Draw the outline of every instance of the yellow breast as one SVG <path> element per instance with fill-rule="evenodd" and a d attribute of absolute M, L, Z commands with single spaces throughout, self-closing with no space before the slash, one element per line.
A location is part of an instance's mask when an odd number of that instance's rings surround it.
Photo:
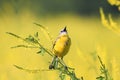
<path fill-rule="evenodd" d="M 70 41 L 69 40 L 70 38 L 66 35 L 59 37 L 55 43 L 54 48 L 53 46 L 53 50 L 56 56 L 63 57 L 65 54 L 66 56 L 67 51 L 68 52 L 70 45 Z"/>

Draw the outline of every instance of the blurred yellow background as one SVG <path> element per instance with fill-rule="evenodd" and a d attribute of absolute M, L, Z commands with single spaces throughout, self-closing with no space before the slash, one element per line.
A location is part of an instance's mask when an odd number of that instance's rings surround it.
<path fill-rule="evenodd" d="M 59 80 L 58 72 L 56 71 L 44 71 L 37 73 L 29 73 L 18 69 L 13 66 L 15 64 L 23 67 L 29 69 L 48 69 L 49 63 L 53 59 L 46 54 L 43 56 L 35 53 L 39 50 L 35 49 L 27 49 L 21 48 L 13 49 L 9 48 L 18 44 L 23 44 L 25 43 L 19 40 L 6 34 L 6 32 L 11 32 L 19 35 L 23 37 L 27 37 L 29 34 L 33 34 L 38 31 L 39 33 L 40 39 L 42 44 L 49 48 L 51 48 L 50 41 L 46 39 L 39 27 L 33 24 L 34 22 L 39 23 L 47 27 L 50 33 L 53 37 L 53 39 L 56 39 L 57 35 L 58 35 L 60 30 L 65 26 L 67 26 L 68 32 L 71 38 L 72 42 L 72 44 L 69 53 L 64 58 L 66 64 L 71 67 L 75 68 L 75 71 L 78 77 L 84 76 L 85 80 L 95 80 L 97 76 L 99 76 L 100 72 L 99 69 L 100 65 L 96 55 L 99 55 L 102 59 L 104 63 L 105 63 L 111 74 L 115 80 L 116 80 L 120 79 L 116 77 L 119 73 L 119 69 L 120 57 L 119 59 L 120 53 L 120 45 L 119 43 L 120 39 L 120 35 L 117 34 L 104 27 L 101 23 L 100 17 L 95 15 L 89 16 L 84 16 L 76 14 L 72 12 L 59 14 L 57 15 L 49 15 L 49 14 L 41 16 L 35 15 L 28 7 L 24 7 L 21 11 L 17 13 L 14 11 L 14 7 L 11 3 L 7 2 L 2 5 L 2 7 L 0 11 L 0 59 L 0 80 Z M 114 20 L 116 20 L 117 23 L 120 19 L 119 18 L 118 18 Z M 98 11 L 99 13 L 99 8 Z"/>

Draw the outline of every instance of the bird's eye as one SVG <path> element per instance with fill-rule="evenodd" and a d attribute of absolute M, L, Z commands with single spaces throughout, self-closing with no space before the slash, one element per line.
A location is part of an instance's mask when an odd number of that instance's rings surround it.
<path fill-rule="evenodd" d="M 60 32 L 64 32 L 62 29 Z"/>

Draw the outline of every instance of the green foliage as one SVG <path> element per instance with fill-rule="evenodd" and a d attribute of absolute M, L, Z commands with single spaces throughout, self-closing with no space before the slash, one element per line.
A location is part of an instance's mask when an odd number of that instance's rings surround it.
<path fill-rule="evenodd" d="M 100 76 L 95 79 L 99 80 L 104 80 L 104 77 L 102 76 Z"/>
<path fill-rule="evenodd" d="M 25 37 L 25 41 L 29 43 L 38 44 L 38 40 L 36 40 L 33 36 L 29 35 L 26 39 Z"/>
<path fill-rule="evenodd" d="M 25 48 L 38 48 L 38 47 L 25 45 L 19 45 L 11 47 L 12 48 L 24 47 Z"/>
<path fill-rule="evenodd" d="M 98 56 L 99 61 L 101 66 L 100 65 L 100 69 L 101 75 L 95 79 L 99 80 L 113 80 L 109 73 L 107 68 L 106 68 L 104 63 L 102 61 L 100 57 Z"/>
<path fill-rule="evenodd" d="M 23 40 L 23 38 L 15 34 L 10 32 L 6 32 L 6 33 L 15 37 Z"/>
<path fill-rule="evenodd" d="M 120 11 L 120 0 L 107 0 L 109 4 L 113 6 L 117 6 L 119 11 Z"/>
<path fill-rule="evenodd" d="M 41 71 L 48 71 L 50 70 L 40 69 L 33 70 L 27 69 L 17 65 L 12 65 L 18 69 L 25 71 L 29 73 L 37 73 Z"/>
<path fill-rule="evenodd" d="M 40 48 L 40 50 L 36 53 L 39 54 L 44 55 L 45 51 L 44 48 Z"/>
<path fill-rule="evenodd" d="M 100 11 L 101 21 L 103 25 L 103 26 L 112 31 L 115 33 L 117 33 L 119 36 L 120 32 L 119 25 L 114 21 L 111 14 L 108 14 L 108 16 L 104 16 L 106 15 L 104 12 L 103 8 L 100 8 Z"/>
<path fill-rule="evenodd" d="M 21 37 L 13 33 L 9 32 L 6 33 L 10 35 L 11 35 L 26 42 L 28 45 L 18 45 L 11 48 L 15 48 L 21 47 L 28 48 L 38 48 L 39 49 L 37 53 L 38 54 L 44 55 L 46 53 L 50 54 L 48 55 L 52 57 L 56 56 L 54 55 L 53 55 L 52 51 L 43 46 L 40 42 L 39 35 L 37 31 L 34 35 L 35 36 L 29 35 L 28 37 L 24 38 Z M 77 78 L 73 68 L 67 67 L 66 69 L 66 66 L 64 64 L 63 60 L 62 60 L 58 58 L 54 61 L 55 69 L 53 70 L 57 70 L 61 73 L 60 74 L 59 76 L 61 80 L 65 80 L 65 77 L 68 76 L 69 76 L 71 80 L 79 80 L 81 79 Z M 39 70 L 41 69 L 35 70 L 31 70 L 15 65 L 14 64 L 15 67 L 21 70 L 28 71 L 26 72 L 34 73 L 42 71 L 50 71 L 48 70 Z M 39 24 L 35 23 L 36 25 L 40 26 L 40 27 L 50 40 L 52 41 L 52 37 L 51 36 L 45 27 Z"/>
<path fill-rule="evenodd" d="M 33 23 L 38 26 L 39 26 L 47 38 L 51 41 L 51 42 L 53 46 L 53 39 L 49 32 L 48 32 L 47 28 L 40 24 L 36 23 Z M 36 34 L 37 36 L 37 33 Z"/>

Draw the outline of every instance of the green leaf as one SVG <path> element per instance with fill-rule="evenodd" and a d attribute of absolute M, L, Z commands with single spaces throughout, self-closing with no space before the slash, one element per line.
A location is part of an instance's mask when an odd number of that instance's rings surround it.
<path fill-rule="evenodd" d="M 102 76 L 100 76 L 95 79 L 99 80 L 103 80 L 106 79 Z"/>
<path fill-rule="evenodd" d="M 65 80 L 65 77 L 67 77 L 63 74 L 61 74 L 60 77 L 61 80 Z"/>
<path fill-rule="evenodd" d="M 23 68 L 19 66 L 15 65 L 12 65 L 19 69 L 23 70 Z"/>
<path fill-rule="evenodd" d="M 52 37 L 45 26 L 42 25 L 37 23 L 33 23 L 36 25 L 40 27 L 47 39 L 49 39 L 52 43 L 53 46 L 53 38 Z"/>
<path fill-rule="evenodd" d="M 38 37 L 38 33 L 37 31 L 34 35 L 37 39 Z"/>
<path fill-rule="evenodd" d="M 5 32 L 8 34 L 13 36 L 17 38 L 23 39 L 23 38 L 15 34 L 10 32 Z"/>
<path fill-rule="evenodd" d="M 41 71 L 49 71 L 47 70 L 43 70 L 45 69 L 41 70 L 39 69 L 33 70 L 27 69 L 16 65 L 12 65 L 18 69 L 31 73 L 37 73 Z"/>
<path fill-rule="evenodd" d="M 34 24 L 43 28 L 44 29 L 46 28 L 42 25 L 37 23 L 34 23 Z"/>
<path fill-rule="evenodd" d="M 32 36 L 30 34 L 28 38 L 25 38 L 25 41 L 31 43 L 37 44 L 39 42 Z"/>
<path fill-rule="evenodd" d="M 41 50 L 36 53 L 39 54 L 44 55 L 45 53 L 45 52 L 44 48 L 40 48 L 40 49 Z"/>
<path fill-rule="evenodd" d="M 28 48 L 40 48 L 35 46 L 34 46 L 22 45 L 16 45 L 18 46 L 14 46 L 10 48 L 17 48 L 21 47 Z"/>

